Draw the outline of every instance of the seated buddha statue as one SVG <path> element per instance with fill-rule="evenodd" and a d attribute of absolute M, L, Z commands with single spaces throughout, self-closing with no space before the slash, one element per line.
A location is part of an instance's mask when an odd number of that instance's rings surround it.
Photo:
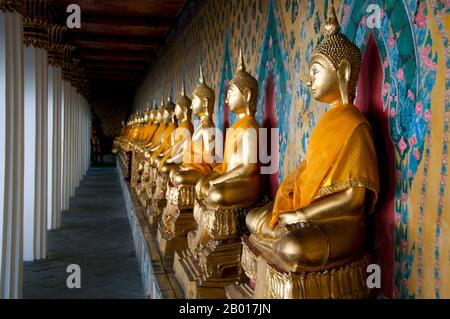
<path fill-rule="evenodd" d="M 214 113 L 215 93 L 205 82 L 202 67 L 200 71 L 199 83 L 194 92 L 191 106 L 194 114 L 200 118 L 200 123 L 193 133 L 191 143 L 183 154 L 182 164 L 171 171 L 170 176 L 170 183 L 176 187 L 181 186 L 193 187 L 202 176 L 211 173 L 214 165 L 215 143 L 215 126 L 212 118 Z M 174 157 L 171 161 L 175 161 Z"/>
<path fill-rule="evenodd" d="M 157 168 L 157 160 L 159 156 L 163 157 L 166 151 L 171 147 L 172 143 L 172 135 L 177 128 L 178 127 L 178 123 L 176 115 L 174 111 L 175 106 L 169 97 L 165 106 L 164 105 L 163 117 L 163 121 L 166 126 L 160 140 L 158 144 L 149 150 L 151 154 L 150 161 L 152 167 Z"/>
<path fill-rule="evenodd" d="M 191 139 L 194 129 L 192 121 L 192 114 L 191 101 L 185 94 L 184 83 L 182 85 L 181 95 L 175 106 L 174 115 L 180 122 L 172 137 L 171 146 L 166 149 L 156 160 L 157 168 L 160 173 L 165 176 L 168 176 L 172 170 L 177 168 L 182 160 L 183 156 L 188 144 L 191 142 Z"/>
<path fill-rule="evenodd" d="M 315 48 L 311 57 L 307 84 L 314 99 L 320 102 L 329 104 L 329 108 L 321 118 L 311 134 L 304 159 L 300 166 L 286 177 L 279 188 L 273 203 L 250 211 L 246 218 L 246 223 L 251 234 L 249 238 L 244 238 L 243 269 L 252 280 L 256 279 L 255 298 L 337 298 L 366 297 L 369 293 L 360 273 L 365 274 L 369 258 L 364 253 L 366 234 L 366 215 L 373 211 L 377 198 L 379 187 L 377 159 L 370 124 L 353 104 L 359 73 L 361 54 L 359 48 L 339 32 L 340 27 L 331 3 L 322 42 Z"/>
<path fill-rule="evenodd" d="M 162 212 L 162 210 L 166 203 L 165 194 L 167 183 L 166 176 L 162 176 L 157 169 L 157 165 L 164 155 L 167 150 L 169 150 L 172 144 L 172 136 L 178 125 L 174 110 L 175 105 L 171 101 L 169 97 L 164 109 L 163 120 L 166 125 L 166 127 L 162 135 L 159 145 L 150 150 L 151 156 L 149 161 L 151 166 L 152 174 L 152 189 L 154 188 L 151 199 L 152 201 L 152 205 L 148 207 L 149 220 L 151 224 L 156 224 Z"/>
<path fill-rule="evenodd" d="M 142 134 L 141 139 L 141 143 L 135 146 L 135 156 L 137 163 L 137 175 L 135 185 L 136 193 L 139 198 L 142 193 L 143 189 L 142 182 L 144 170 L 144 154 L 145 148 L 151 141 L 158 126 L 156 119 L 157 112 L 156 108 L 156 104 L 154 102 L 153 108 L 148 107 L 145 112 L 145 123 Z"/>
<path fill-rule="evenodd" d="M 200 76 L 199 83 L 194 92 L 192 102 L 185 97 L 181 98 L 176 109 L 185 120 L 190 122 L 192 112 L 200 118 L 200 123 L 193 133 L 191 123 L 188 131 L 184 130 L 189 139 L 181 133 L 181 142 L 174 146 L 169 157 L 164 164 L 160 162 L 161 174 L 169 177 L 167 185 L 167 202 L 158 226 L 158 244 L 165 261 L 169 258 L 169 264 L 175 249 L 182 249 L 187 247 L 187 233 L 197 226 L 192 214 L 194 206 L 195 185 L 202 176 L 211 172 L 213 168 L 213 158 L 215 150 L 215 127 L 212 119 L 214 108 L 215 96 L 214 92 L 205 82 L 203 72 L 200 67 Z"/>
<path fill-rule="evenodd" d="M 164 132 L 167 126 L 166 122 L 164 120 L 164 102 L 163 98 L 160 106 L 155 112 L 156 116 L 154 116 L 153 136 L 152 136 L 146 140 L 145 149 L 141 163 L 140 169 L 142 170 L 141 177 L 142 189 L 139 195 L 141 200 L 141 204 L 145 207 L 147 207 L 146 201 L 151 198 L 154 191 L 153 182 L 154 173 L 152 169 L 151 162 L 152 150 L 156 149 L 161 143 L 163 138 Z"/>
<path fill-rule="evenodd" d="M 228 86 L 226 102 L 238 118 L 226 134 L 223 162 L 215 167 L 211 173 L 202 177 L 196 185 L 196 200 L 193 213 L 194 217 L 198 224 L 196 229 L 188 233 L 188 249 L 175 252 L 175 259 L 174 266 L 175 274 L 188 298 L 225 298 L 225 292 L 224 287 L 239 279 L 239 262 L 242 250 L 241 239 L 244 217 L 249 208 L 253 207 L 261 202 L 262 192 L 260 169 L 258 158 L 258 136 L 259 126 L 254 116 L 256 112 L 258 92 L 258 81 L 246 71 L 242 53 L 240 51 L 237 71 Z"/>
<path fill-rule="evenodd" d="M 151 142 L 154 135 L 158 127 L 158 123 L 156 121 L 157 112 L 156 107 L 156 103 L 155 101 L 152 108 L 148 107 L 147 108 L 145 112 L 145 125 L 143 129 L 142 138 L 144 146 L 140 148 L 140 151 L 145 151 L 146 146 Z"/>
<path fill-rule="evenodd" d="M 182 85 L 182 90 L 181 95 L 176 104 L 175 109 L 176 116 L 180 119 L 181 123 L 173 134 L 172 145 L 165 153 L 163 157 L 156 160 L 157 166 L 161 181 L 165 183 L 165 188 L 162 187 L 159 195 L 164 197 L 166 201 L 162 215 L 158 225 L 158 245 L 164 259 L 171 263 L 174 249 L 185 248 L 186 236 L 187 232 L 193 229 L 195 222 L 192 217 L 192 207 L 187 207 L 177 200 L 172 200 L 187 195 L 184 191 L 188 188 L 182 187 L 175 187 L 168 181 L 171 172 L 179 171 L 183 157 L 190 149 L 191 139 L 193 132 L 191 100 L 185 94 L 184 85 Z"/>
<path fill-rule="evenodd" d="M 236 114 L 237 120 L 228 131 L 226 137 L 223 163 L 215 167 L 212 173 L 201 178 L 196 187 L 197 198 L 211 208 L 233 209 L 237 208 L 248 207 L 256 203 L 261 198 L 261 181 L 257 150 L 259 125 L 255 118 L 258 89 L 258 81 L 246 71 L 241 51 L 237 71 L 233 78 L 229 83 L 226 100 L 232 112 Z"/>

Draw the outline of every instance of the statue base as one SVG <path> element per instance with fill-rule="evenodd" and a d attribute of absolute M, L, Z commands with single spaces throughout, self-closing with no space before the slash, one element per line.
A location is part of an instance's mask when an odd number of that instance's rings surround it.
<path fill-rule="evenodd" d="M 372 291 L 367 286 L 367 268 L 371 263 L 371 255 L 366 253 L 330 266 L 321 270 L 313 271 L 306 269 L 293 272 L 282 267 L 271 250 L 260 245 L 253 237 L 244 236 L 241 266 L 247 277 L 246 281 L 226 287 L 227 298 L 238 299 L 351 299 L 366 299 L 372 297 Z"/>
<path fill-rule="evenodd" d="M 132 151 L 131 154 L 131 168 L 130 183 L 130 187 L 135 191 L 136 191 L 136 187 L 138 183 L 140 175 L 138 171 L 139 165 L 143 162 L 144 158 L 144 152 L 139 149 L 143 147 L 144 145 L 144 141 L 139 140 L 141 141 L 136 141 Z"/>
<path fill-rule="evenodd" d="M 151 204 L 149 212 L 149 218 L 150 224 L 154 226 L 158 226 L 158 223 L 162 214 L 163 214 L 163 210 L 167 204 L 167 200 L 165 195 L 167 188 L 167 178 L 159 174 L 158 174 L 156 179 L 155 189 L 152 197 Z"/>
<path fill-rule="evenodd" d="M 213 209 L 206 207 L 203 203 L 196 201 L 194 208 L 193 215 L 198 224 L 198 228 L 188 234 L 188 244 L 189 248 L 181 252 L 175 252 L 174 272 L 184 291 L 186 298 L 226 298 L 225 287 L 241 280 L 240 264 L 242 249 L 241 236 L 244 229 L 245 217 L 251 207 L 226 210 L 222 209 Z"/>
<path fill-rule="evenodd" d="M 180 251 L 188 248 L 187 237 L 188 232 L 192 231 L 198 226 L 193 216 L 193 212 L 195 188 L 192 186 L 187 187 L 183 186 L 178 187 L 170 186 L 167 191 L 167 204 L 163 211 L 162 217 L 160 220 L 158 228 L 158 243 L 161 254 L 166 258 L 173 260 L 174 251 Z"/>
<path fill-rule="evenodd" d="M 227 275 L 211 277 L 207 275 L 202 263 L 202 258 L 193 254 L 188 248 L 180 252 L 176 251 L 174 254 L 174 267 L 175 276 L 184 291 L 185 298 L 192 299 L 222 299 L 226 298 L 225 287 L 234 283 L 240 279 L 238 269 L 238 263 L 241 252 L 241 245 L 237 243 L 220 246 L 217 250 L 213 252 L 208 256 L 209 261 L 221 266 L 228 259 L 232 260 L 231 264 L 227 263 Z"/>

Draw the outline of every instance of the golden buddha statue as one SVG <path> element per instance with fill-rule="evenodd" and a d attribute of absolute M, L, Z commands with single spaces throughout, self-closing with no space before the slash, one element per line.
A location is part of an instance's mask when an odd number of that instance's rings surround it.
<path fill-rule="evenodd" d="M 136 144 L 139 142 L 138 139 L 140 135 L 142 119 L 141 121 L 141 114 L 135 112 L 130 118 L 128 126 L 127 135 L 121 140 L 120 147 L 120 161 L 123 175 L 126 180 L 130 180 L 130 183 L 134 184 L 136 179 L 136 175 L 135 173 L 136 167 L 133 161 L 133 153 L 135 149 Z"/>
<path fill-rule="evenodd" d="M 167 176 L 159 174 L 157 167 L 159 160 L 163 158 L 166 151 L 169 150 L 172 145 L 172 136 L 178 125 L 174 110 L 175 106 L 171 101 L 169 97 L 164 108 L 163 120 L 166 126 L 158 146 L 151 150 L 151 156 L 149 161 L 151 166 L 152 174 L 152 183 L 154 183 L 154 191 L 151 198 L 152 202 L 151 206 L 148 206 L 148 211 L 149 221 L 151 225 L 156 225 L 162 213 L 162 210 L 166 204 L 165 192 L 167 187 Z"/>
<path fill-rule="evenodd" d="M 187 232 L 195 228 L 196 223 L 192 216 L 192 207 L 180 206 L 178 202 L 171 201 L 174 197 L 178 199 L 181 187 L 173 186 L 168 179 L 171 172 L 175 172 L 180 170 L 181 162 L 184 156 L 188 151 L 191 144 L 191 138 L 194 130 L 192 122 L 192 102 L 185 94 L 184 85 L 183 83 L 181 95 L 175 107 L 176 118 L 180 119 L 181 123 L 173 136 L 172 147 L 167 150 L 162 158 L 156 160 L 158 170 L 160 177 L 165 183 L 166 188 L 160 191 L 167 191 L 167 202 L 158 225 L 158 244 L 165 261 L 169 259 L 169 265 L 175 248 L 186 248 L 186 236 Z M 181 194 L 181 197 L 186 194 Z"/>
<path fill-rule="evenodd" d="M 169 160 L 174 164 L 178 163 L 182 159 L 181 165 L 172 165 L 161 168 L 167 170 L 163 173 L 169 174 L 168 193 L 168 204 L 165 209 L 165 214 L 166 221 L 170 219 L 171 221 L 165 229 L 169 231 L 167 238 L 170 239 L 178 236 L 183 243 L 188 232 L 195 228 L 196 223 L 192 215 L 192 210 L 194 206 L 195 185 L 201 177 L 212 172 L 214 166 L 215 144 L 215 126 L 212 118 L 214 113 L 215 93 L 205 82 L 202 67 L 200 67 L 199 83 L 194 91 L 191 106 L 193 113 L 200 118 L 200 123 L 193 133 L 191 141 L 187 141 L 182 148 L 178 156 L 174 156 Z"/>
<path fill-rule="evenodd" d="M 151 200 L 154 190 L 154 183 L 153 179 L 154 175 L 150 161 L 152 154 L 152 149 L 156 149 L 161 143 L 164 131 L 167 126 L 164 120 L 164 99 L 162 99 L 159 108 L 156 110 L 156 102 L 154 102 L 153 117 L 154 119 L 152 128 L 148 131 L 153 135 L 149 135 L 145 142 L 143 157 L 140 164 L 139 169 L 141 173 L 140 182 L 140 187 L 136 191 L 141 204 L 144 208 L 148 208 L 148 204 Z"/>
<path fill-rule="evenodd" d="M 137 153 L 136 158 L 138 162 L 136 175 L 137 174 L 135 185 L 136 196 L 140 199 L 144 190 L 142 179 L 145 178 L 144 174 L 144 163 L 145 165 L 144 156 L 145 146 L 150 143 L 158 126 L 156 119 L 157 112 L 156 107 L 156 102 L 153 103 L 153 108 L 147 107 L 145 114 L 145 126 L 144 126 L 141 139 L 142 143 L 135 146 L 135 150 Z"/>
<path fill-rule="evenodd" d="M 147 190 L 149 187 L 151 171 L 151 167 L 149 161 L 148 162 L 149 155 L 146 150 L 155 140 L 161 136 L 161 130 L 159 130 L 160 125 L 162 120 L 162 113 L 158 110 L 156 105 L 156 101 L 154 99 L 153 104 L 153 108 L 151 109 L 143 140 L 143 145 L 141 149 L 141 155 L 139 159 L 139 165 L 137 171 L 138 176 L 135 188 L 137 198 L 138 198 L 142 206 L 142 207 L 146 208 L 149 201 L 149 197 L 147 193 Z"/>
<path fill-rule="evenodd" d="M 181 95 L 175 106 L 174 115 L 180 122 L 172 137 L 171 146 L 164 151 L 155 161 L 159 172 L 164 175 L 168 176 L 172 170 L 177 169 L 184 155 L 184 151 L 188 148 L 194 129 L 192 121 L 192 110 L 191 106 L 192 102 L 185 94 L 184 83 L 182 85 Z"/>
<path fill-rule="evenodd" d="M 214 113 L 215 93 L 205 82 L 202 68 L 200 66 L 200 72 L 199 83 L 193 94 L 192 107 L 194 114 L 200 118 L 200 125 L 197 127 L 192 136 L 192 141 L 187 150 L 183 155 L 182 165 L 178 167 L 179 169 L 172 170 L 170 174 L 170 181 L 175 186 L 195 186 L 201 177 L 212 172 L 214 166 L 215 144 L 215 126 L 212 118 Z"/>
<path fill-rule="evenodd" d="M 296 170 L 287 176 L 280 186 L 274 202 L 261 208 L 250 211 L 246 218 L 246 223 L 251 235 L 244 238 L 242 268 L 250 279 L 251 285 L 229 286 L 227 292 L 229 297 L 280 298 L 367 298 L 370 292 L 366 285 L 366 269 L 371 257 L 365 252 L 366 226 L 366 215 L 372 212 L 376 203 L 379 186 L 377 159 L 370 124 L 353 104 L 361 60 L 361 51 L 341 33 L 332 3 L 328 11 L 328 21 L 325 26 L 324 39 L 313 52 L 309 67 L 308 86 L 314 99 L 330 105 L 329 109 L 321 118 L 311 134 L 304 161 Z"/>
<path fill-rule="evenodd" d="M 242 53 L 240 52 L 237 70 L 233 78 L 229 83 L 227 94 L 227 103 L 238 118 L 226 135 L 223 163 L 216 166 L 211 173 L 202 177 L 196 185 L 196 200 L 193 215 L 198 224 L 197 229 L 192 231 L 188 234 L 188 249 L 181 252 L 176 252 L 174 266 L 175 274 L 184 290 L 186 298 L 225 298 L 225 286 L 239 279 L 239 264 L 242 248 L 241 242 L 242 228 L 244 217 L 249 208 L 253 207 L 261 201 L 262 190 L 260 168 L 258 157 L 258 143 L 259 125 L 254 116 L 256 112 L 258 92 L 258 81 L 246 71 Z"/>
<path fill-rule="evenodd" d="M 144 141 L 144 145 L 145 145 L 140 151 L 145 151 L 145 146 L 149 143 L 150 143 L 158 127 L 156 121 L 157 112 L 156 107 L 156 103 L 154 100 L 153 106 L 152 108 L 148 107 L 147 108 L 145 112 L 145 124 L 142 135 L 141 139 Z"/>

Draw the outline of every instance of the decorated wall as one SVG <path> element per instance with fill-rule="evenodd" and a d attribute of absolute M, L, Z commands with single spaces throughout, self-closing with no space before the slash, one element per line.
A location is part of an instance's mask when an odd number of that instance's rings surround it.
<path fill-rule="evenodd" d="M 448 165 L 448 156 L 450 56 L 448 41 L 450 26 L 450 0 L 406 0 L 402 1 L 336 0 L 334 4 L 341 23 L 341 31 L 359 46 L 364 54 L 363 65 L 356 103 L 373 124 L 378 144 L 377 148 L 382 178 L 382 201 L 379 205 L 376 220 L 376 249 L 382 269 L 382 294 L 388 297 L 403 298 L 450 298 L 450 199 Z M 257 118 L 263 127 L 279 127 L 279 171 L 272 181 L 277 184 L 303 160 L 310 133 L 328 106 L 312 100 L 305 84 L 311 52 L 319 40 L 326 16 L 328 1 L 296 0 L 212 0 L 206 2 L 192 21 L 180 26 L 174 38 L 153 67 L 135 96 L 134 109 L 144 109 L 148 102 L 170 94 L 176 100 L 184 80 L 188 92 L 192 92 L 197 84 L 200 64 L 204 69 L 206 81 L 216 91 L 215 122 L 218 127 L 226 127 L 235 120 L 224 102 L 226 86 L 235 69 L 239 46 L 243 51 L 248 70 L 258 79 L 260 85 Z"/>

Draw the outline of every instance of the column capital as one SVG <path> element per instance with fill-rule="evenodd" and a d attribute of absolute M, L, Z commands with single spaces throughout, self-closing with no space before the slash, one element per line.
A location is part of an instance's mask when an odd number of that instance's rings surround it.
<path fill-rule="evenodd" d="M 23 13 L 24 6 L 23 5 L 23 0 L 0 0 L 0 10 L 6 12 L 6 11 L 11 12 L 16 12 Z"/>
<path fill-rule="evenodd" d="M 74 66 L 73 64 L 73 60 L 75 57 L 76 51 L 76 47 L 72 45 L 68 44 L 67 44 L 63 46 L 62 51 L 62 77 L 64 81 L 71 82 L 72 80 L 72 71 Z"/>
<path fill-rule="evenodd" d="M 50 24 L 48 28 L 48 44 L 47 48 L 48 52 L 48 63 L 54 66 L 63 67 L 63 52 L 66 41 L 68 28 L 64 25 Z"/>
<path fill-rule="evenodd" d="M 48 37 L 49 15 L 50 12 L 49 7 L 53 0 L 22 0 L 24 5 L 23 10 L 24 19 L 23 28 L 24 33 L 23 40 L 25 45 L 27 46 L 31 45 L 37 48 L 46 48 L 48 44 Z"/>

